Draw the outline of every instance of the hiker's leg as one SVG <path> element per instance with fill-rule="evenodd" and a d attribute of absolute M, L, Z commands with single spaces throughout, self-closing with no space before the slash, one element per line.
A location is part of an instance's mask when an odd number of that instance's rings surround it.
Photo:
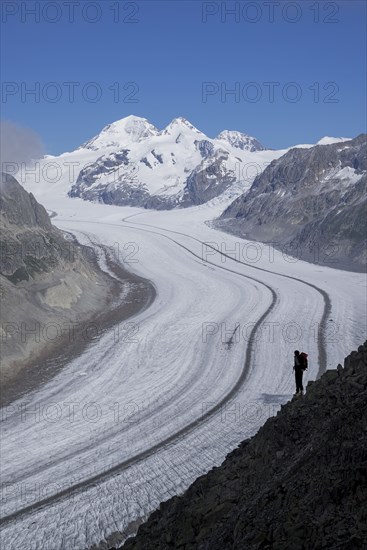
<path fill-rule="evenodd" d="M 296 374 L 296 393 L 298 393 L 301 389 L 301 385 L 302 385 L 301 381 L 300 374 L 298 371 Z"/>

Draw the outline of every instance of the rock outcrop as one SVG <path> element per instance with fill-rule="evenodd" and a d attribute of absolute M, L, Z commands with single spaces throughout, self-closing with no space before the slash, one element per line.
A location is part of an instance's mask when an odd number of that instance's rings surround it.
<path fill-rule="evenodd" d="M 195 481 L 182 496 L 175 497 L 162 504 L 139 529 L 136 537 L 128 539 L 123 546 L 124 550 L 304 550 L 365 550 L 367 546 L 367 341 L 344 360 L 344 368 L 339 364 L 335 370 L 328 370 L 317 382 L 309 382 L 305 396 L 295 398 L 283 406 L 276 416 L 269 419 L 254 437 L 245 441 L 227 457 L 223 464 Z"/>
<path fill-rule="evenodd" d="M 61 232 L 52 225 L 49 217 L 44 207 L 38 203 L 31 193 L 27 193 L 14 177 L 4 172 L 1 176 L 0 191 L 1 246 L 0 263 L 0 274 L 11 282 L 17 283 L 23 280 L 28 280 L 37 274 L 51 270 L 58 263 L 62 250 L 66 256 L 67 244 Z"/>
<path fill-rule="evenodd" d="M 216 223 L 217 227 L 248 239 L 270 243 L 288 254 L 301 259 L 347 270 L 364 271 L 367 264 L 367 136 L 363 134 L 352 140 L 306 148 L 294 148 L 278 159 L 273 161 L 254 181 L 249 191 L 237 198 L 223 213 Z"/>
<path fill-rule="evenodd" d="M 197 168 L 193 170 L 187 180 L 181 204 L 181 206 L 190 206 L 204 203 L 221 194 L 233 184 L 236 180 L 236 173 L 232 170 L 228 170 L 226 166 L 226 162 L 229 156 L 228 152 L 219 148 L 217 151 L 204 159 Z"/>

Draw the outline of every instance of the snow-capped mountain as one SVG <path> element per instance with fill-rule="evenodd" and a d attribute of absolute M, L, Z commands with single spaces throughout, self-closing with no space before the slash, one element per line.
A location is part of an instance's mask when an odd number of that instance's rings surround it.
<path fill-rule="evenodd" d="M 147 208 L 168 209 L 179 206 L 184 207 L 203 203 L 220 195 L 234 185 L 242 192 L 249 188 L 255 176 L 263 171 L 272 160 L 284 154 L 286 150 L 266 150 L 255 138 L 233 131 L 223 131 L 215 138 L 208 137 L 183 117 L 175 118 L 164 128 L 160 130 L 150 123 L 147 119 L 135 116 L 129 116 L 104 127 L 101 132 L 75 150 L 56 157 L 47 156 L 41 161 L 39 186 L 33 181 L 21 181 L 41 198 L 46 192 L 63 196 L 78 197 L 90 201 L 121 205 L 142 206 Z"/>
<path fill-rule="evenodd" d="M 164 129 L 159 130 L 146 119 L 133 116 L 129 116 L 103 128 L 99 134 L 81 146 L 78 152 L 92 151 L 96 153 L 96 159 L 82 167 L 76 180 L 69 191 L 69 196 L 111 204 L 141 206 L 149 208 L 169 208 L 203 203 L 219 195 L 235 182 L 241 180 L 244 166 L 250 162 L 259 164 L 258 172 L 264 170 L 267 159 L 254 157 L 254 152 L 267 150 L 255 139 L 239 132 L 223 131 L 216 139 L 210 139 L 183 117 L 175 118 Z M 270 151 L 269 161 L 280 155 Z"/>
<path fill-rule="evenodd" d="M 39 197 L 49 193 L 108 204 L 137 206 L 158 209 L 168 209 L 202 204 L 217 197 L 225 203 L 229 196 L 235 198 L 248 190 L 256 176 L 262 173 L 271 162 L 285 154 L 290 149 L 274 150 L 267 149 L 255 138 L 237 131 L 224 130 L 214 138 L 208 137 L 183 117 L 174 118 L 165 128 L 160 130 L 144 118 L 131 115 L 106 126 L 95 136 L 73 151 L 54 157 L 47 155 L 40 163 L 40 177 L 38 183 L 34 181 L 33 176 L 22 178 L 20 182 Z M 347 138 L 322 138 L 328 142 L 343 141 Z M 315 145 L 300 145 L 294 147 L 309 148 Z"/>

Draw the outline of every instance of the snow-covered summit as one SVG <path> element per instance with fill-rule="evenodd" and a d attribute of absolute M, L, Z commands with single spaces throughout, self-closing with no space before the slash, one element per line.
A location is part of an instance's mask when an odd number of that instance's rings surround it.
<path fill-rule="evenodd" d="M 161 132 L 162 135 L 170 135 L 189 131 L 204 136 L 204 134 L 193 125 L 189 121 L 183 117 L 177 117 L 172 120 Z"/>
<path fill-rule="evenodd" d="M 265 147 L 255 138 L 246 134 L 236 131 L 223 130 L 215 139 L 209 138 L 184 117 L 178 117 L 173 119 L 166 127 L 161 130 L 157 128 L 146 119 L 135 115 L 130 115 L 119 120 L 104 127 L 99 134 L 81 145 L 80 149 L 84 149 L 97 151 L 108 148 L 115 149 L 129 148 L 132 144 L 136 144 L 154 137 L 162 137 L 162 142 L 171 137 L 179 143 L 180 141 L 203 140 L 208 140 L 217 145 L 225 148 L 229 146 L 244 151 L 248 151 L 252 152 L 265 150 Z"/>
<path fill-rule="evenodd" d="M 236 131 L 224 130 L 216 136 L 216 140 L 224 141 L 228 143 L 232 146 L 239 149 L 243 150 L 252 151 L 250 152 L 265 150 L 265 147 L 255 138 L 246 134 Z"/>
<path fill-rule="evenodd" d="M 83 144 L 81 148 L 97 150 L 107 147 L 115 147 L 126 146 L 131 143 L 135 143 L 159 134 L 159 130 L 146 119 L 138 116 L 130 115 L 104 127 L 98 135 Z"/>
<path fill-rule="evenodd" d="M 351 141 L 352 138 L 336 137 L 325 136 L 319 140 L 316 144 L 317 145 L 328 145 L 340 142 Z"/>

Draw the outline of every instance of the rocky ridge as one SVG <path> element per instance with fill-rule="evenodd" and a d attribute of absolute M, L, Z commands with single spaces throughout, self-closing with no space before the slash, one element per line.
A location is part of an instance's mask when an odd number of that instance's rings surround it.
<path fill-rule="evenodd" d="M 272 243 L 276 247 L 295 257 L 328 266 L 357 271 L 364 271 L 367 264 L 367 136 L 363 134 L 352 140 L 315 146 L 310 148 L 295 148 L 290 150 L 282 157 L 273 161 L 253 182 L 251 188 L 231 203 L 216 222 L 215 226 L 250 240 Z"/>

